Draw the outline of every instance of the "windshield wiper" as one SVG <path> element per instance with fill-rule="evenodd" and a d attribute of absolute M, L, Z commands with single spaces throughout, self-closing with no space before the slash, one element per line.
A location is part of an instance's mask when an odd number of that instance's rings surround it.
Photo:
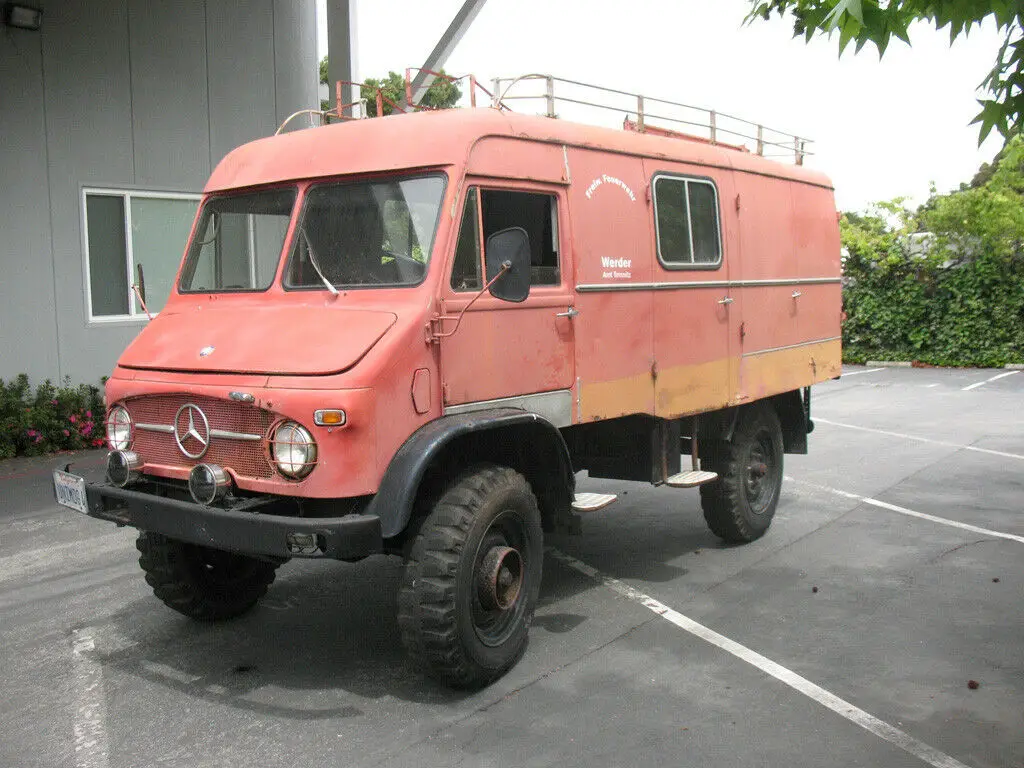
<path fill-rule="evenodd" d="M 335 296 L 339 295 L 338 291 L 332 283 L 325 277 L 324 273 L 318 263 L 317 258 L 307 233 L 303 230 L 302 234 L 307 246 L 310 262 L 326 288 Z"/>

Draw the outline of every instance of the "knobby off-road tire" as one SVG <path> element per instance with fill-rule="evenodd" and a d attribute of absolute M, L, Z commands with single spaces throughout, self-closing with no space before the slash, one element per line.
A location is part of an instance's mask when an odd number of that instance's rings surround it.
<path fill-rule="evenodd" d="M 214 621 L 234 618 L 248 611 L 266 592 L 275 577 L 276 565 L 259 559 L 191 544 L 150 532 L 140 532 L 136 545 L 140 553 L 139 562 L 155 595 L 169 607 L 193 619 L 204 621 Z"/>
<path fill-rule="evenodd" d="M 498 678 L 517 662 L 526 646 L 541 581 L 543 552 L 543 536 L 537 502 L 526 479 L 512 469 L 484 464 L 467 472 L 452 484 L 421 523 L 408 551 L 398 602 L 398 620 L 404 645 L 415 664 L 429 675 L 452 687 L 479 688 Z"/>
<path fill-rule="evenodd" d="M 729 543 L 747 543 L 760 538 L 770 527 L 779 499 L 783 475 L 783 442 L 780 422 L 773 408 L 763 403 L 747 407 L 742 413 L 731 441 L 711 445 L 702 463 L 703 468 L 719 473 L 719 480 L 700 487 L 702 508 L 706 522 L 713 533 Z"/>

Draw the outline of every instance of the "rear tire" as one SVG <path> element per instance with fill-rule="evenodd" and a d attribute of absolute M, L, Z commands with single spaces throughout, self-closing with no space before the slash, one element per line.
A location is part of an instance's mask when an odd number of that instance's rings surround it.
<path fill-rule="evenodd" d="M 719 443 L 710 448 L 701 464 L 704 468 L 719 473 L 719 480 L 700 487 L 702 507 L 707 524 L 713 533 L 729 543 L 747 543 L 760 538 L 770 527 L 779 499 L 783 475 L 783 442 L 780 422 L 773 408 L 765 404 L 757 404 L 743 410 L 731 441 Z"/>
<path fill-rule="evenodd" d="M 442 683 L 459 688 L 480 688 L 501 676 L 516 663 L 524 652 L 541 582 L 543 551 L 543 535 L 537 501 L 525 477 L 511 469 L 485 464 L 466 473 L 448 488 L 421 524 L 410 546 L 398 601 L 398 620 L 404 645 L 415 664 Z"/>
<path fill-rule="evenodd" d="M 136 544 L 140 554 L 139 562 L 154 593 L 165 605 L 190 618 L 203 621 L 217 621 L 237 617 L 250 610 L 265 593 L 274 579 L 277 565 L 251 557 L 191 544 L 154 533 L 140 532 Z"/>

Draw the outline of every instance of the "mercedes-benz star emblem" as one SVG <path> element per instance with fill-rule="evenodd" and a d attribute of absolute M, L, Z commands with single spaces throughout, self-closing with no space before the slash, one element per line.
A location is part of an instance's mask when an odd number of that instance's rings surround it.
<path fill-rule="evenodd" d="M 199 459 L 205 454 L 209 447 L 210 435 L 210 428 L 206 415 L 198 406 L 189 403 L 180 407 L 176 413 L 174 423 L 174 434 L 177 445 L 184 455 L 192 459 Z M 189 450 L 186 444 L 192 447 L 198 446 L 198 450 Z"/>

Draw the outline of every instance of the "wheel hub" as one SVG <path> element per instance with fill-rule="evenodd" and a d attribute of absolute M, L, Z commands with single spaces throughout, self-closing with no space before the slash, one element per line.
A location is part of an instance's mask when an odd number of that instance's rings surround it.
<path fill-rule="evenodd" d="M 481 605 L 488 610 L 507 610 L 514 605 L 521 589 L 523 578 L 522 558 L 517 550 L 507 546 L 493 546 L 484 556 L 478 573 L 477 590 Z"/>

